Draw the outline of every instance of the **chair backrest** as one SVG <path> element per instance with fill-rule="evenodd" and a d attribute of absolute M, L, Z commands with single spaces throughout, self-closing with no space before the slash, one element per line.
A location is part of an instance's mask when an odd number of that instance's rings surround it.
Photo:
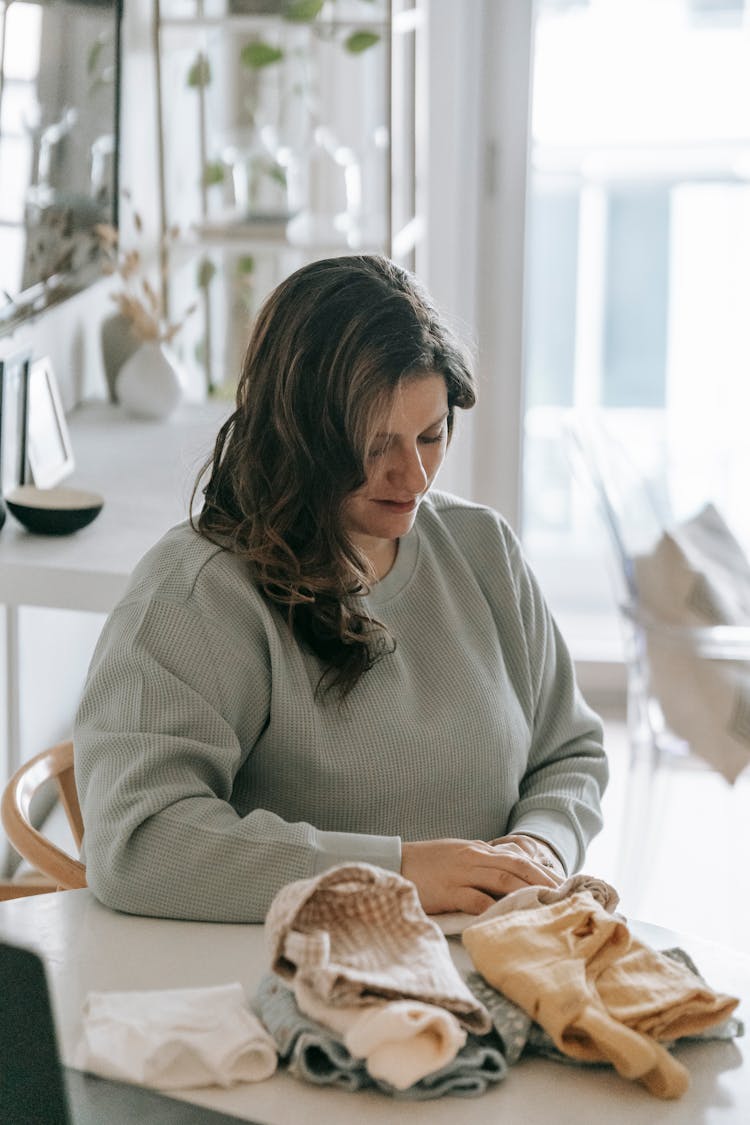
<path fill-rule="evenodd" d="M 674 761 L 698 755 L 732 782 L 747 764 L 750 743 L 736 719 L 750 686 L 750 625 L 735 619 L 750 601 L 746 559 L 717 510 L 709 504 L 686 520 L 675 520 L 669 493 L 671 464 L 662 446 L 648 476 L 639 471 L 628 450 L 598 418 L 568 416 L 565 444 L 578 475 L 593 493 L 616 559 L 615 578 L 624 639 L 628 689 L 628 722 L 633 750 L 645 743 L 652 752 L 652 765 L 661 755 Z"/>
<path fill-rule="evenodd" d="M 87 886 L 85 865 L 62 850 L 33 825 L 31 818 L 31 807 L 33 799 L 43 785 L 52 781 L 57 789 L 59 801 L 66 814 L 76 846 L 81 847 L 84 830 L 74 777 L 73 741 L 65 741 L 45 750 L 28 761 L 14 774 L 3 793 L 0 813 L 4 829 L 11 844 L 20 855 L 50 879 L 56 889 L 77 889 Z"/>
<path fill-rule="evenodd" d="M 566 447 L 576 473 L 593 497 L 607 534 L 617 568 L 614 578 L 618 602 L 623 611 L 638 604 L 634 562 L 636 555 L 652 548 L 672 519 L 664 481 L 657 489 L 638 471 L 626 448 L 595 413 L 579 414 L 572 411 L 565 423 Z"/>
<path fill-rule="evenodd" d="M 637 742 L 647 735 L 654 750 L 663 747 L 672 752 L 673 740 L 665 734 L 665 720 L 656 694 L 653 690 L 648 650 L 648 641 L 636 578 L 636 557 L 640 553 L 651 549 L 671 520 L 668 499 L 651 489 L 646 479 L 638 471 L 627 449 L 607 427 L 597 412 L 570 412 L 565 422 L 565 445 L 574 473 L 593 499 L 609 541 L 612 580 L 622 629 L 628 688 L 628 722 L 634 751 Z"/>

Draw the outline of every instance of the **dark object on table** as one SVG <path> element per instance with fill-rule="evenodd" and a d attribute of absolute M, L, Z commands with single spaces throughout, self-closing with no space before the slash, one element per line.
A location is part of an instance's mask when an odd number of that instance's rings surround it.
<path fill-rule="evenodd" d="M 21 485 L 11 491 L 4 499 L 7 507 L 19 522 L 30 531 L 37 534 L 62 535 L 74 532 L 88 525 L 100 512 L 104 503 L 103 497 L 97 493 L 68 488 L 39 489 L 31 485 Z"/>

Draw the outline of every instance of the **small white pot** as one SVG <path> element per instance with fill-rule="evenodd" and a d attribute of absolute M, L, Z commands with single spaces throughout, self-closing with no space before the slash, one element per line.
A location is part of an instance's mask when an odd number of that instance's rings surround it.
<path fill-rule="evenodd" d="M 183 398 L 182 383 L 179 372 L 179 363 L 171 352 L 163 344 L 153 341 L 145 341 L 138 348 L 123 364 L 116 379 L 116 392 L 119 403 L 131 414 L 137 417 L 161 420 L 168 418 L 175 410 Z"/>

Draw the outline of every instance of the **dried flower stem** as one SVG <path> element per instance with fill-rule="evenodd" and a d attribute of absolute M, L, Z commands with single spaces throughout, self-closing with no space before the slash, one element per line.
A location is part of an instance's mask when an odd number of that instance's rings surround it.
<path fill-rule="evenodd" d="M 119 230 L 110 224 L 102 223 L 95 227 L 104 258 L 104 274 L 120 277 L 123 287 L 110 295 L 120 313 L 130 321 L 135 334 L 140 340 L 170 343 L 181 329 L 186 319 L 197 308 L 197 303 L 190 306 L 179 320 L 171 321 L 166 316 L 162 298 L 144 274 L 141 253 L 136 249 L 122 250 L 119 240 Z M 163 293 L 168 262 L 167 245 L 178 237 L 179 229 L 173 226 L 165 234 L 160 247 L 161 288 Z M 133 211 L 133 224 L 138 235 L 143 232 L 143 223 L 139 212 Z"/>

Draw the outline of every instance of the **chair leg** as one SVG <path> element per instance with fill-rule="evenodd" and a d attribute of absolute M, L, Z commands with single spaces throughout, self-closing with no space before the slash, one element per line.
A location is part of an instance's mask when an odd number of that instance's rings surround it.
<path fill-rule="evenodd" d="M 618 890 L 628 911 L 635 914 L 647 879 L 657 828 L 660 786 L 659 751 L 647 710 L 647 704 L 638 668 L 631 665 L 628 678 L 627 723 L 629 746 L 629 761 L 617 866 Z"/>
<path fill-rule="evenodd" d="M 638 899 L 647 875 L 650 850 L 648 841 L 652 835 L 654 784 L 657 771 L 653 768 L 653 758 L 649 747 L 644 747 L 645 753 L 631 750 L 631 760 L 627 778 L 617 869 L 617 887 L 629 912 L 636 912 Z"/>

